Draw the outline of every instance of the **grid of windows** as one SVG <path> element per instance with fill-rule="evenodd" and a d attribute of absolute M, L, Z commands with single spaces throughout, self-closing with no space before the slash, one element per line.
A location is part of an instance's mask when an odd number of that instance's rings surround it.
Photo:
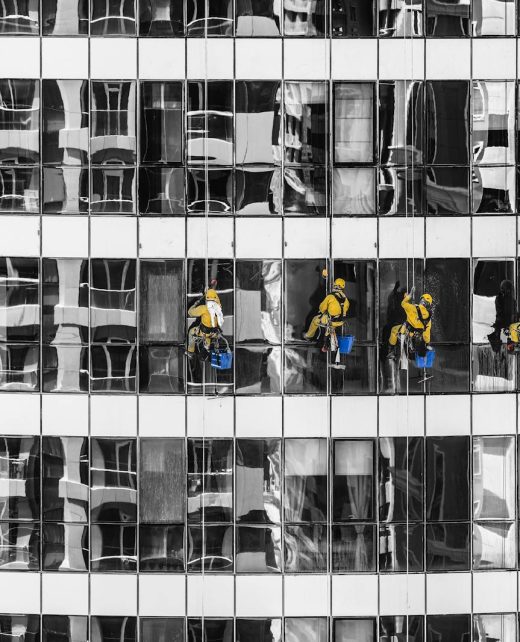
<path fill-rule="evenodd" d="M 379 617 L 379 622 L 374 618 L 335 618 L 330 620 L 323 617 L 291 618 L 203 618 L 177 618 L 91 617 L 89 626 L 88 617 L 46 615 L 40 620 L 39 615 L 0 615 L 0 633 L 22 635 L 26 642 L 37 642 L 41 638 L 43 642 L 50 642 L 58 638 L 65 641 L 83 642 L 89 639 L 93 642 L 108 642 L 115 639 L 125 642 L 153 642 L 193 640 L 197 642 L 205 639 L 250 642 L 324 642 L 329 639 L 329 627 L 335 642 L 348 642 L 353 639 L 359 642 L 384 642 L 404 635 L 415 642 L 422 642 L 425 638 L 448 642 L 453 639 L 471 639 L 481 642 L 491 638 L 512 642 L 516 639 L 516 616 L 513 612 L 496 614 L 456 615 L 425 616 L 421 615 Z"/>
<path fill-rule="evenodd" d="M 347 82 L 309 81 L 160 81 L 42 80 L 0 79 L 0 99 L 6 108 L 0 112 L 0 213 L 53 214 L 138 214 L 142 216 L 226 215 L 249 216 L 452 216 L 474 214 L 512 214 L 517 211 L 515 151 L 516 81 L 479 80 Z"/>
<path fill-rule="evenodd" d="M 89 33 L 93 36 L 192 37 L 246 36 L 251 37 L 291 37 L 322 38 L 331 35 L 335 37 L 368 37 L 377 35 L 382 38 L 426 35 L 456 37 L 479 36 L 510 36 L 516 34 L 515 0 L 458 0 L 448 3 L 427 0 L 408 3 L 401 0 L 366 0 L 359 2 L 348 0 L 269 0 L 265 2 L 222 0 L 213 3 L 208 0 L 90 0 L 42 0 L 41 10 L 38 0 L 11 0 L 0 5 L 0 35 L 20 34 L 77 35 Z"/>
<path fill-rule="evenodd" d="M 263 573 L 387 573 L 516 569 L 515 436 L 497 436 L 393 437 L 374 439 L 277 438 L 265 439 L 170 438 L 0 437 L 0 459 L 3 463 L 1 506 L 0 570 L 21 570 L 114 572 Z"/>
<path fill-rule="evenodd" d="M 351 305 L 345 331 L 356 338 L 352 353 L 340 356 L 342 369 L 328 368 L 336 359 L 321 350 L 321 344 L 303 341 L 303 334 L 327 290 L 321 271 L 327 259 L 261 260 L 203 259 L 171 260 L 0 258 L 0 285 L 3 296 L 3 319 L 0 324 L 0 391 L 168 394 L 192 394 L 209 393 L 249 395 L 310 394 L 348 395 L 501 392 L 517 390 L 518 380 L 516 356 L 494 342 L 495 333 L 509 326 L 501 317 L 505 301 L 516 310 L 514 287 L 517 268 L 515 259 L 428 259 L 404 260 L 355 261 L 335 259 L 330 266 L 336 277 L 346 278 L 346 293 Z M 418 290 L 430 292 L 434 299 L 431 344 L 437 352 L 435 378 L 422 382 L 422 369 L 411 362 L 407 371 L 395 362 L 389 341 L 391 330 L 403 322 L 402 296 L 413 282 Z M 233 369 L 220 371 L 201 361 L 187 361 L 184 354 L 189 320 L 186 311 L 202 294 L 206 279 L 215 279 L 222 302 L 224 317 L 223 333 L 235 356 Z M 503 293 L 504 282 L 510 283 L 511 291 Z"/>

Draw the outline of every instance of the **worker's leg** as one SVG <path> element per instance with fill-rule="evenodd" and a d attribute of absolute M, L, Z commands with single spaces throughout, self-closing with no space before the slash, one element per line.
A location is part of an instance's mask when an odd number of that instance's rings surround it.
<path fill-rule="evenodd" d="M 188 344 L 187 351 L 193 354 L 195 351 L 195 347 L 197 339 L 200 335 L 200 331 L 198 326 L 193 326 L 195 327 L 190 328 L 188 332 Z"/>
<path fill-rule="evenodd" d="M 392 327 L 389 338 L 389 343 L 392 347 L 397 345 L 398 337 L 403 327 L 402 323 L 401 325 L 396 325 Z"/>
<path fill-rule="evenodd" d="M 311 339 L 315 337 L 317 331 L 320 326 L 326 325 L 327 321 L 327 315 L 318 314 L 313 318 L 307 331 L 304 336 L 307 339 Z"/>

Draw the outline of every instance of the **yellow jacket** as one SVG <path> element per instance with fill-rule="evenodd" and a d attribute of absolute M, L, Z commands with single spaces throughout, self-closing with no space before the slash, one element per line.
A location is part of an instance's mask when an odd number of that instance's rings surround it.
<path fill-rule="evenodd" d="M 425 343 L 429 343 L 431 336 L 431 316 L 426 307 L 421 304 L 415 305 L 417 304 L 410 303 L 411 297 L 408 293 L 407 295 L 405 295 L 401 304 L 402 307 L 405 311 L 407 319 L 407 323 L 413 328 L 417 330 L 423 330 L 422 337 Z"/>
<path fill-rule="evenodd" d="M 320 304 L 319 309 L 322 314 L 327 314 L 331 317 L 345 316 L 350 306 L 349 299 L 345 296 L 342 305 L 337 299 L 333 293 L 329 293 L 325 298 Z"/>
<path fill-rule="evenodd" d="M 219 327 L 216 316 L 211 315 L 206 304 L 199 305 L 195 305 L 188 309 L 188 316 L 190 317 L 201 318 L 201 324 L 209 328 L 215 328 Z"/>

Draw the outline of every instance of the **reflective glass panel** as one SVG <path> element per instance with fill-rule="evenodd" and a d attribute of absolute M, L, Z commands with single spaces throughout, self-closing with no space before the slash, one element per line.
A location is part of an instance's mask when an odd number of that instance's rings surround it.
<path fill-rule="evenodd" d="M 290 522 L 315 522 L 327 520 L 327 471 L 328 449 L 326 439 L 286 439 L 285 444 L 285 482 L 284 501 L 285 521 Z"/>
<path fill-rule="evenodd" d="M 510 522 L 503 522 L 488 521 L 473 524 L 473 569 L 516 569 L 516 528 L 514 523 Z"/>
<path fill-rule="evenodd" d="M 422 523 L 416 524 L 380 524 L 379 533 L 379 572 L 424 572 L 424 527 Z"/>
<path fill-rule="evenodd" d="M 285 525 L 284 532 L 284 540 L 285 556 L 284 569 L 286 573 L 323 573 L 327 571 L 328 533 L 328 527 L 324 524 L 316 524 L 292 525 Z"/>
<path fill-rule="evenodd" d="M 473 515 L 475 519 L 514 519 L 515 515 L 515 438 L 511 436 L 499 436 L 495 437 L 473 437 Z"/>
<path fill-rule="evenodd" d="M 40 570 L 40 528 L 38 523 L 8 521 L 0 521 L 0 570 L 31 570 L 36 571 Z"/>
<path fill-rule="evenodd" d="M 137 499 L 136 482 L 136 439 L 107 439 L 91 438 L 91 520 L 95 522 L 125 522 L 136 521 L 136 503 Z"/>
<path fill-rule="evenodd" d="M 91 526 L 90 535 L 90 567 L 92 572 L 129 571 L 135 571 L 137 567 L 136 532 L 136 526 L 127 524 L 96 524 Z"/>
<path fill-rule="evenodd" d="M 376 633 L 376 623 L 375 618 L 359 619 L 361 618 L 334 618 L 334 642 L 350 642 L 354 640 L 357 642 L 374 642 Z"/>
<path fill-rule="evenodd" d="M 0 131 L 2 131 L 2 138 L 0 142 L 0 165 L 13 165 L 37 163 L 39 159 L 39 134 L 40 98 L 39 81 L 26 79 L 0 79 L 0 103 L 2 107 L 0 111 Z M 0 34 L 2 25 L 2 11 L 7 9 L 4 3 L 0 8 Z"/>
<path fill-rule="evenodd" d="M 282 0 L 271 0 L 267 2 L 256 3 L 249 0 L 238 0 L 236 3 L 236 35 L 250 37 L 267 37 L 280 36 L 281 24 L 281 14 Z"/>
<path fill-rule="evenodd" d="M 266 526 L 256 524 L 245 526 L 241 525 L 236 528 L 236 572 L 241 573 L 271 573 L 280 572 L 282 568 L 281 541 L 281 528 L 277 526 Z"/>
<path fill-rule="evenodd" d="M 352 215 L 356 216 L 376 214 L 375 176 L 375 172 L 373 168 L 335 167 L 332 173 L 332 211 L 334 216 L 341 215 Z"/>
<path fill-rule="evenodd" d="M 87 525 L 79 524 L 51 523 L 44 523 L 42 527 L 42 569 L 45 570 L 65 572 L 70 571 L 89 571 L 89 529 Z"/>
<path fill-rule="evenodd" d="M 380 0 L 379 5 L 379 37 L 402 37 L 419 36 L 423 35 L 423 0 L 411 4 L 403 0 Z"/>
<path fill-rule="evenodd" d="M 163 37 L 182 36 L 184 33 L 184 20 L 183 11 L 184 3 L 177 0 L 139 0 L 139 35 L 142 37 L 146 36 L 153 37 Z"/>
<path fill-rule="evenodd" d="M 377 562 L 376 558 L 377 544 L 376 525 L 357 523 L 349 525 L 332 525 L 332 571 L 341 573 L 346 572 L 376 572 Z"/>
<path fill-rule="evenodd" d="M 140 343 L 159 343 L 180 342 L 184 341 L 184 284 L 183 279 L 184 275 L 183 262 L 179 260 L 140 260 Z"/>
<path fill-rule="evenodd" d="M 389 642 L 392 640 L 399 640 L 403 639 L 412 642 L 423 642 L 424 638 L 424 616 L 420 615 L 407 615 L 405 616 L 384 616 L 379 618 L 379 642 Z"/>
<path fill-rule="evenodd" d="M 1 257 L 0 262 L 0 341 L 29 342 L 39 341 L 40 325 L 39 282 L 39 261 L 35 258 L 17 258 Z"/>
<path fill-rule="evenodd" d="M 469 437 L 463 436 L 455 436 L 451 437 L 426 437 L 426 512 L 428 521 L 463 520 L 469 519 L 470 500 L 469 495 L 469 485 L 470 463 Z M 458 489 L 455 494 L 452 489 Z"/>
<path fill-rule="evenodd" d="M 374 159 L 374 83 L 336 83 L 334 89 L 334 159 L 336 163 L 371 163 Z"/>
<path fill-rule="evenodd" d="M 197 36 L 201 37 L 206 36 L 232 36 L 234 27 L 233 10 L 233 0 L 220 0 L 209 2 L 206 0 L 186 0 L 186 35 L 192 37 Z"/>
<path fill-rule="evenodd" d="M 327 618 L 323 617 L 287 617 L 284 619 L 285 631 L 285 642 L 326 642 L 328 639 L 328 625 Z"/>
<path fill-rule="evenodd" d="M 236 618 L 236 642 L 281 642 L 281 619 L 262 618 L 254 619 Z"/>
<path fill-rule="evenodd" d="M 39 35 L 39 4 L 38 0 L 9 0 L 1 3 L 0 8 L 0 35 L 16 35 L 20 34 L 29 35 Z"/>
<path fill-rule="evenodd" d="M 233 527 L 229 525 L 212 524 L 206 525 L 189 526 L 188 531 L 187 554 L 188 554 L 187 565 L 188 572 L 194 572 L 198 573 L 203 571 L 232 572 L 234 560 L 233 543 Z"/>
<path fill-rule="evenodd" d="M 236 518 L 238 522 L 249 523 L 280 522 L 281 483 L 280 458 L 280 440 L 276 439 L 267 440 L 259 439 L 236 439 Z"/>
<path fill-rule="evenodd" d="M 497 642 L 514 642 L 516 639 L 516 614 L 512 613 L 504 614 L 478 614 L 473 615 L 473 639 L 477 642 L 485 642 L 492 639 L 497 640 Z"/>
<path fill-rule="evenodd" d="M 436 0 L 425 0 L 426 24 L 426 35 L 438 37 L 446 36 L 451 37 L 462 37 L 470 35 L 470 4 L 469 0 L 457 0 L 447 3 Z"/>
<path fill-rule="evenodd" d="M 79 214 L 88 212 L 89 202 L 89 184 L 88 169 L 70 166 L 65 167 L 43 167 L 43 214 Z"/>
<path fill-rule="evenodd" d="M 38 520 L 40 515 L 40 442 L 39 437 L 0 437 L 0 513 L 2 519 L 17 520 Z"/>
<path fill-rule="evenodd" d="M 461 614 L 459 615 L 428 615 L 427 620 L 426 633 L 428 642 L 452 642 L 457 641 L 470 640 L 471 630 L 471 626 L 470 615 Z"/>
<path fill-rule="evenodd" d="M 139 215 L 144 216 L 168 216 L 183 215 L 185 210 L 185 170 L 180 167 L 143 167 L 139 167 Z"/>
<path fill-rule="evenodd" d="M 91 627 L 91 635 L 90 642 L 111 642 L 115 640 L 119 642 L 136 642 L 137 638 L 136 633 L 136 617 L 119 617 L 97 616 L 92 616 L 90 621 Z"/>
<path fill-rule="evenodd" d="M 88 522 L 88 495 L 89 491 L 88 468 L 88 446 L 87 439 L 82 437 L 55 437 L 43 436 L 42 441 L 42 500 L 43 519 L 47 521 Z"/>
<path fill-rule="evenodd" d="M 272 165 L 281 161 L 280 154 L 281 83 L 277 81 L 236 81 L 236 101 L 235 105 L 236 115 L 236 157 L 235 161 L 236 165 L 249 164 L 259 164 Z M 286 84 L 285 92 L 287 101 L 288 88 Z"/>
<path fill-rule="evenodd" d="M 91 10 L 90 31 L 91 35 L 99 36 L 120 35 L 135 35 L 136 29 L 135 0 L 119 0 L 115 2 L 108 2 L 105 0 L 90 0 Z"/>
<path fill-rule="evenodd" d="M 470 88 L 469 81 L 459 80 L 426 81 L 426 163 L 440 165 L 467 165 L 469 161 L 470 131 L 470 123 L 468 117 L 470 113 Z M 434 4 L 435 0 L 427 0 L 426 1 Z"/>
<path fill-rule="evenodd" d="M 6 166 L 0 168 L 0 213 L 3 214 L 13 213 L 18 214 L 38 214 L 40 206 L 40 188 L 39 167 L 14 167 Z"/>
<path fill-rule="evenodd" d="M 426 525 L 426 571 L 466 571 L 470 569 L 470 527 L 469 523 L 437 523 Z"/>
<path fill-rule="evenodd" d="M 44 615 L 43 615 L 42 622 L 42 642 L 88 642 L 89 638 L 88 633 L 88 616 Z"/>
<path fill-rule="evenodd" d="M 472 121 L 472 140 L 473 162 L 480 165 L 502 165 L 514 163 L 515 159 L 514 149 L 515 145 L 515 83 L 504 81 L 473 81 Z"/>
<path fill-rule="evenodd" d="M 284 35 L 298 37 L 322 37 L 328 34 L 328 30 L 327 26 L 328 20 L 328 3 L 324 0 L 319 0 L 299 2 L 294 0 L 283 0 L 284 16 Z"/>
<path fill-rule="evenodd" d="M 148 618 L 140 617 L 140 638 L 141 642 L 184 642 L 184 618 Z"/>
<path fill-rule="evenodd" d="M 41 3 L 42 35 L 49 35 L 58 36 L 65 35 L 84 35 L 88 33 L 89 19 L 88 4 L 88 0 L 50 0 Z"/>
<path fill-rule="evenodd" d="M 328 157 L 328 82 L 284 82 L 284 155 L 286 165 L 294 165 L 298 166 L 310 164 L 319 165 L 326 165 Z"/>
<path fill-rule="evenodd" d="M 375 501 L 374 492 L 374 477 L 375 473 L 374 450 L 374 440 L 334 440 L 333 504 L 333 521 L 354 521 L 371 520 L 375 519 L 374 510 Z"/>
<path fill-rule="evenodd" d="M 170 572 L 184 572 L 185 560 L 184 525 L 141 525 L 139 531 L 139 570 L 142 572 L 163 571 Z"/>
<path fill-rule="evenodd" d="M 39 615 L 14 615 L 2 614 L 0 617 L 0 635 L 3 640 L 21 642 L 39 642 L 40 638 L 40 619 Z"/>
<path fill-rule="evenodd" d="M 181 82 L 169 82 L 148 81 L 140 83 L 141 101 L 140 155 L 142 163 L 182 163 L 183 117 L 183 90 Z"/>

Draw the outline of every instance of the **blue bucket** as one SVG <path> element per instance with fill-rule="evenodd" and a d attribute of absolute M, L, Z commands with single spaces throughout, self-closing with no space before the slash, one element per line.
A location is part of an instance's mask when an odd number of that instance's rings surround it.
<path fill-rule="evenodd" d="M 432 368 L 434 363 L 435 357 L 435 351 L 433 348 L 432 350 L 428 350 L 425 356 L 416 355 L 415 360 L 415 364 L 417 368 Z"/>
<path fill-rule="evenodd" d="M 352 335 L 347 335 L 341 336 L 337 337 L 338 343 L 339 354 L 349 354 L 352 349 L 355 337 Z"/>
<path fill-rule="evenodd" d="M 230 369 L 232 366 L 233 354 L 229 351 L 225 352 L 211 352 L 211 358 L 210 362 L 212 367 L 216 369 L 223 370 Z"/>

